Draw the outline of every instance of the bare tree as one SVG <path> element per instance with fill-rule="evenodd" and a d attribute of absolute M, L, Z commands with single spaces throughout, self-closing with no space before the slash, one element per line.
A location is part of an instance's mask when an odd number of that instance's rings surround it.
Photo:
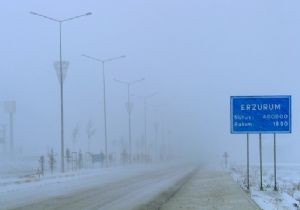
<path fill-rule="evenodd" d="M 80 128 L 79 123 L 77 123 L 74 128 L 72 132 L 72 136 L 73 150 L 75 150 L 76 142 L 77 144 L 79 136 Z"/>
<path fill-rule="evenodd" d="M 88 123 L 87 122 L 86 131 L 88 139 L 88 152 L 90 152 L 90 143 L 91 139 L 94 135 L 96 133 L 96 129 L 92 120 L 90 119 Z"/>

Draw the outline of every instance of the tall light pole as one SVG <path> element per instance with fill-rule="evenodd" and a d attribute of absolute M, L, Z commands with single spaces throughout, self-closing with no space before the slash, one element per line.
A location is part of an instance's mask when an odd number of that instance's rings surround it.
<path fill-rule="evenodd" d="M 147 112 L 148 100 L 154 96 L 158 94 L 158 92 L 154 92 L 154 93 L 146 95 L 147 96 L 137 96 L 143 100 L 144 108 L 144 142 L 145 146 L 144 151 L 146 156 L 147 153 L 147 142 L 148 144 L 147 137 Z"/>
<path fill-rule="evenodd" d="M 123 81 L 116 79 L 113 80 L 119 83 L 123 84 L 127 86 L 128 100 L 127 106 L 128 116 L 128 127 L 129 143 L 129 159 L 131 163 L 132 156 L 132 152 L 131 137 L 131 117 L 132 105 L 130 99 L 130 89 L 131 85 L 141 82 L 145 80 L 145 78 L 141 78 L 141 79 L 129 82 L 127 81 Z"/>
<path fill-rule="evenodd" d="M 6 151 L 6 124 L 0 124 L 0 144 L 3 144 L 3 152 L 5 155 Z"/>
<path fill-rule="evenodd" d="M 105 144 L 105 153 L 106 167 L 107 165 L 108 154 L 107 143 L 107 119 L 106 102 L 106 88 L 105 71 L 105 63 L 113 61 L 127 57 L 124 55 L 116 57 L 114 57 L 106 59 L 101 59 L 93 57 L 83 54 L 82 56 L 95 61 L 98 62 L 102 63 L 102 70 L 103 78 L 102 76 L 103 82 L 103 91 L 104 111 L 104 126 Z"/>
<path fill-rule="evenodd" d="M 4 107 L 5 111 L 9 114 L 10 126 L 9 125 L 10 131 L 10 154 L 13 158 L 14 152 L 14 129 L 13 116 L 16 111 L 16 101 L 7 101 L 5 102 L 4 103 Z"/>
<path fill-rule="evenodd" d="M 166 113 L 164 112 L 160 114 L 159 108 L 163 106 L 165 104 L 160 104 L 158 105 L 152 105 L 155 109 L 156 114 L 155 115 L 157 116 L 155 122 L 153 123 L 154 133 L 155 137 L 154 135 L 153 149 L 154 147 L 153 156 L 153 157 L 157 157 L 158 159 L 159 160 L 161 156 L 159 155 L 163 154 L 161 152 L 163 147 L 164 133 L 164 117 L 163 113 Z M 161 134 L 161 141 L 159 141 L 159 130 Z"/>
<path fill-rule="evenodd" d="M 38 16 L 55 22 L 59 24 L 59 56 L 59 65 L 60 73 L 57 75 L 59 75 L 60 89 L 60 96 L 61 104 L 60 102 L 61 114 L 61 172 L 64 173 L 64 116 L 63 111 L 64 113 L 63 98 L 63 82 L 64 78 L 63 71 L 62 50 L 62 23 L 73 20 L 79 18 L 91 15 L 92 13 L 90 12 L 80 15 L 69 18 L 63 19 L 58 19 L 50 17 L 34 12 L 30 12 L 30 14 Z"/>

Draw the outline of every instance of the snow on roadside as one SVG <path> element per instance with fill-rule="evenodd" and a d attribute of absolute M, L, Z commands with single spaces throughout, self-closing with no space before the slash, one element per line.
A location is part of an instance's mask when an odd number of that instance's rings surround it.
<path fill-rule="evenodd" d="M 28 174 L 34 173 L 37 171 L 38 165 L 38 157 L 15 157 L 13 160 L 0 156 L 1 161 L 0 162 L 0 181 L 4 179 L 9 178 L 17 177 Z"/>
<path fill-rule="evenodd" d="M 250 166 L 250 196 L 262 209 L 267 210 L 296 210 L 300 209 L 299 205 L 300 197 L 300 165 L 279 165 L 277 168 L 277 181 L 278 191 L 274 191 L 274 180 L 273 167 L 270 165 L 265 165 L 263 169 L 263 186 L 264 190 L 260 191 L 259 187 L 260 185 L 260 181 L 259 166 Z M 238 166 L 233 166 L 230 171 L 233 178 L 241 187 L 243 189 L 246 191 L 247 187 L 246 172 L 246 167 Z"/>

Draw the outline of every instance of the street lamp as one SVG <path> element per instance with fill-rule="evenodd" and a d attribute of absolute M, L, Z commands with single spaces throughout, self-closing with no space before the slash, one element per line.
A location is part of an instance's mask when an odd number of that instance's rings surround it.
<path fill-rule="evenodd" d="M 13 158 L 14 152 L 14 129 L 13 116 L 16 111 L 16 101 L 5 101 L 4 104 L 4 108 L 5 112 L 9 114 L 10 124 L 9 129 L 10 127 L 10 153 Z"/>
<path fill-rule="evenodd" d="M 0 144 L 3 144 L 3 153 L 6 153 L 6 124 L 0 124 Z"/>
<path fill-rule="evenodd" d="M 73 20 L 79 18 L 91 15 L 92 13 L 90 12 L 80 15 L 69 18 L 63 19 L 58 19 L 50 17 L 34 12 L 30 12 L 30 14 L 44 18 L 55 22 L 59 23 L 59 48 L 60 54 L 59 67 L 60 73 L 58 74 L 59 78 L 60 86 L 60 92 L 61 98 L 60 96 L 61 102 L 61 148 L 61 171 L 63 174 L 64 170 L 64 117 L 63 110 L 64 112 L 63 99 L 63 82 L 65 75 L 63 71 L 62 51 L 62 23 Z"/>
<path fill-rule="evenodd" d="M 125 85 L 127 86 L 128 98 L 128 103 L 126 105 L 128 113 L 128 125 L 129 133 L 128 131 L 129 137 L 129 158 L 131 163 L 132 154 L 131 149 L 132 149 L 131 142 L 131 117 L 132 105 L 130 101 L 130 86 L 137 83 L 141 82 L 145 80 L 145 78 L 141 78 L 141 79 L 129 82 L 127 81 L 123 81 L 116 79 L 114 79 L 114 81 Z"/>
<path fill-rule="evenodd" d="M 107 120 L 106 103 L 106 88 L 105 71 L 105 63 L 113 61 L 127 57 L 124 55 L 116 57 L 114 57 L 106 59 L 101 59 L 93 57 L 83 54 L 82 56 L 95 61 L 98 62 L 102 63 L 102 67 L 103 81 L 103 92 L 104 110 L 104 123 L 105 145 L 106 167 L 107 165 L 108 152 L 107 145 Z"/>
<path fill-rule="evenodd" d="M 146 156 L 147 152 L 147 113 L 148 99 L 149 99 L 158 94 L 158 92 L 154 92 L 154 93 L 143 96 L 137 96 L 138 98 L 143 100 L 144 108 L 144 136 L 145 146 L 144 151 Z"/>
<path fill-rule="evenodd" d="M 153 155 L 154 159 L 155 157 L 159 160 L 162 154 L 163 149 L 164 147 L 165 141 L 165 118 L 163 113 L 167 113 L 165 112 L 164 111 L 161 115 L 159 112 L 159 109 L 165 104 L 161 104 L 157 105 L 151 105 L 155 108 L 156 112 L 156 119 L 154 123 L 153 122 L 154 128 L 154 134 L 155 134 L 153 146 Z M 161 137 L 161 141 L 159 141 L 158 133 L 160 129 Z"/>
<path fill-rule="evenodd" d="M 144 128 L 145 144 L 145 156 L 147 153 L 147 103 L 148 99 L 152 98 L 153 96 L 157 95 L 157 92 L 150 94 L 146 96 L 144 96 L 142 97 L 144 102 Z"/>

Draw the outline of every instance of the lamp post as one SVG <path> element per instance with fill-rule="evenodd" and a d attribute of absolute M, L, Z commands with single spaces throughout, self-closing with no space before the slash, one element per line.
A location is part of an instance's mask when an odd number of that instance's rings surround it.
<path fill-rule="evenodd" d="M 158 92 L 154 92 L 154 93 L 146 95 L 147 96 L 138 96 L 143 100 L 144 106 L 144 142 L 145 146 L 144 151 L 146 156 L 147 153 L 147 141 L 148 143 L 147 138 L 147 113 L 148 99 L 149 99 L 158 94 Z"/>
<path fill-rule="evenodd" d="M 132 154 L 131 135 L 131 118 L 132 104 L 130 100 L 130 89 L 131 85 L 133 85 L 137 83 L 141 82 L 145 80 L 145 78 L 141 78 L 141 79 L 129 82 L 127 81 L 123 81 L 116 79 L 114 79 L 114 81 L 125 85 L 127 86 L 128 100 L 127 104 L 126 105 L 128 113 L 128 127 L 129 143 L 129 157 L 130 163 L 132 158 Z"/>
<path fill-rule="evenodd" d="M 5 155 L 6 151 L 6 124 L 0 124 L 0 144 L 3 144 L 3 152 Z"/>
<path fill-rule="evenodd" d="M 10 131 L 9 130 L 10 135 L 9 133 L 10 139 L 10 154 L 13 158 L 14 152 L 14 129 L 13 116 L 16 111 L 16 101 L 7 101 L 3 103 L 5 104 L 4 105 L 5 113 L 6 111 L 9 115 L 10 123 L 9 129 Z"/>
<path fill-rule="evenodd" d="M 59 71 L 60 73 L 58 74 L 59 78 L 60 86 L 60 98 L 61 104 L 60 102 L 61 116 L 61 172 L 64 173 L 64 116 L 63 111 L 64 113 L 63 98 L 63 81 L 65 76 L 63 70 L 62 51 L 62 23 L 73 20 L 79 18 L 91 15 L 92 13 L 90 12 L 80 15 L 69 18 L 63 19 L 58 19 L 50 17 L 34 12 L 30 12 L 30 14 L 44 18 L 55 22 L 59 24 L 59 50 L 60 54 L 59 58 Z"/>
<path fill-rule="evenodd" d="M 108 152 L 107 145 L 107 119 L 106 102 L 106 87 L 105 70 L 105 64 L 109 62 L 124 58 L 127 57 L 124 55 L 116 57 L 114 57 L 106 59 L 101 59 L 93 57 L 83 54 L 82 56 L 92 60 L 98 62 L 102 63 L 102 72 L 103 78 L 102 76 L 103 82 L 103 91 L 104 111 L 104 126 L 105 144 L 105 153 L 106 167 L 107 165 Z"/>
<path fill-rule="evenodd" d="M 155 140 L 153 144 L 154 150 L 153 155 L 157 157 L 158 159 L 158 160 L 162 157 L 163 159 L 163 153 L 162 153 L 166 145 L 165 139 L 165 135 L 166 121 L 164 113 L 166 113 L 166 112 L 162 110 L 160 111 L 158 110 L 165 105 L 164 104 L 160 104 L 158 105 L 153 105 L 156 111 L 156 120 L 154 123 L 154 128 Z M 160 132 L 160 136 L 161 140 L 159 140 L 159 130 Z M 160 114 L 159 112 L 160 112 L 162 113 Z M 164 112 L 161 112 L 162 111 Z"/>

